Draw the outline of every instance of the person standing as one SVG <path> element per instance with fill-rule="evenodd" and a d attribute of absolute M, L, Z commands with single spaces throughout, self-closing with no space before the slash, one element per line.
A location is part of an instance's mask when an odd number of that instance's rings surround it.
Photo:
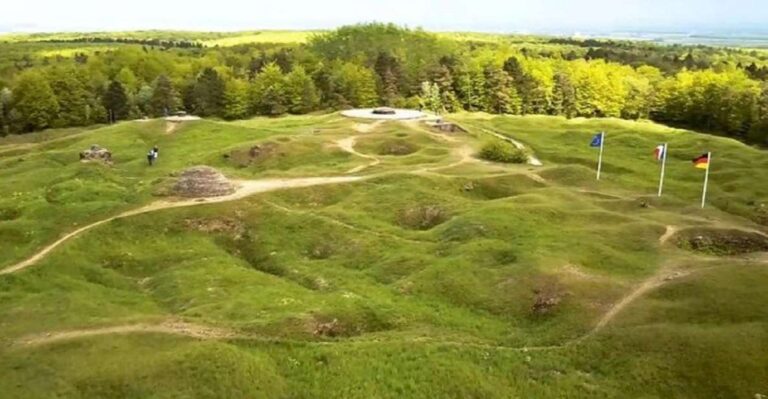
<path fill-rule="evenodd" d="M 159 154 L 159 148 L 156 146 L 154 146 L 152 150 L 153 154 L 153 158 L 154 162 L 156 162 L 158 158 Z"/>
<path fill-rule="evenodd" d="M 154 149 L 152 149 L 148 152 L 147 157 L 147 159 L 149 166 L 153 166 L 154 161 L 156 158 L 155 152 Z"/>

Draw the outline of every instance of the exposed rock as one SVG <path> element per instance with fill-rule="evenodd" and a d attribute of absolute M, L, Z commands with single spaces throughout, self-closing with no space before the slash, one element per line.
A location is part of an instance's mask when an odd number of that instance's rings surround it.
<path fill-rule="evenodd" d="M 112 162 L 112 153 L 107 149 L 94 144 L 87 150 L 80 152 L 79 156 L 81 162 L 85 162 L 98 161 L 109 164 L 113 163 Z"/>
<path fill-rule="evenodd" d="M 235 186 L 227 180 L 225 176 L 215 169 L 207 166 L 198 166 L 185 170 L 181 175 L 174 186 L 173 193 L 180 196 L 193 198 L 202 197 L 212 197 L 229 195 L 235 192 Z"/>
<path fill-rule="evenodd" d="M 698 228 L 680 232 L 676 238 L 677 245 L 682 248 L 698 252 L 702 252 L 717 255 L 737 255 L 758 252 L 768 251 L 768 236 L 754 232 L 731 229 L 716 229 Z"/>

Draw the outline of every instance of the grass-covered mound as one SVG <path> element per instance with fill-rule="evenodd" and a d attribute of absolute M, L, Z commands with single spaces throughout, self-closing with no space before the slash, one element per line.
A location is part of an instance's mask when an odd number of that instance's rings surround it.
<path fill-rule="evenodd" d="M 315 176 L 338 176 L 373 161 L 345 150 L 337 144 L 353 135 L 358 141 L 353 150 L 381 161 L 358 173 L 364 180 L 267 192 L 235 201 L 161 210 L 119 219 L 95 227 L 63 243 L 26 269 L 0 276 L 0 392 L 9 397 L 263 397 L 267 398 L 618 397 L 749 397 L 765 392 L 768 318 L 765 311 L 767 275 L 760 256 L 715 258 L 676 247 L 677 239 L 694 230 L 760 231 L 755 204 L 765 203 L 765 152 L 727 140 L 642 123 L 457 115 L 468 134 L 441 138 L 413 123 L 383 123 L 364 135 L 355 131 L 355 122 L 326 116 L 259 119 L 229 123 L 204 121 L 185 122 L 170 136 L 161 122 L 127 123 L 82 132 L 58 142 L 35 136 L 0 140 L 0 181 L 13 189 L 0 191 L 0 268 L 28 258 L 67 231 L 155 202 L 155 187 L 193 165 L 209 164 L 230 178 L 275 180 Z M 479 162 L 470 155 L 487 140 L 485 129 L 511 135 L 528 145 L 545 164 L 540 167 Z M 688 155 L 704 147 L 722 156 L 712 167 L 710 202 L 703 211 L 698 205 L 702 172 L 691 167 Z M 649 153 L 658 141 L 671 142 L 666 196 L 654 199 L 658 168 Z M 169 319 L 228 333 L 202 337 L 191 326 L 172 331 L 111 332 L 115 326 L 160 326 Z M 80 163 L 76 153 L 95 141 L 114 152 L 114 166 Z M 594 180 L 595 152 L 587 146 L 594 130 L 608 131 L 603 181 Z M 244 166 L 225 156 L 274 142 L 285 156 L 266 156 Z M 376 154 L 382 142 L 402 139 L 421 149 L 403 157 Z M 142 157 L 152 144 L 161 147 L 160 161 L 150 169 Z"/>

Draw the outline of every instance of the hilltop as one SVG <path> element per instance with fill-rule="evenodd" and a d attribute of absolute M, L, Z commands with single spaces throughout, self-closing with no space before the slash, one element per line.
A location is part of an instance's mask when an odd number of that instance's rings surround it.
<path fill-rule="evenodd" d="M 271 397 L 420 398 L 449 397 L 750 397 L 768 393 L 768 311 L 768 259 L 764 256 L 768 239 L 768 158 L 765 151 L 734 140 L 643 122 L 539 116 L 497 116 L 481 113 L 457 113 L 446 117 L 467 132 L 444 133 L 417 121 L 368 122 L 331 113 L 226 122 L 208 119 L 172 123 L 159 119 L 27 134 L 0 139 L 0 285 L 0 391 L 12 397 Z M 181 172 L 197 165 L 213 166 L 236 187 L 234 193 L 206 199 L 179 199 L 173 190 Z M 494 163 L 477 158 L 482 147 L 499 136 L 514 138 L 544 165 Z M 703 171 L 693 168 L 690 159 L 704 151 L 713 151 L 710 202 L 703 210 L 698 205 Z M 651 152 L 662 141 L 670 145 L 666 196 L 655 197 L 658 169 Z M 607 132 L 603 181 L 594 180 L 595 150 L 588 145 L 596 130 Z M 79 161 L 77 154 L 95 144 L 111 151 L 112 163 Z M 145 151 L 156 144 L 161 152 L 156 166 L 146 166 Z"/>

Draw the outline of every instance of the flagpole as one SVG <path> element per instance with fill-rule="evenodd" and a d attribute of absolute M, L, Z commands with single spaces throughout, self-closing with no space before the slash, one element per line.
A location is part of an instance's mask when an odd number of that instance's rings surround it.
<path fill-rule="evenodd" d="M 662 160 L 661 171 L 659 187 L 658 192 L 658 197 L 662 197 L 664 179 L 665 177 L 665 169 L 667 158 L 668 143 L 665 143 L 663 149 Z"/>
<path fill-rule="evenodd" d="M 600 149 L 599 153 L 599 157 L 597 171 L 597 180 L 600 180 L 601 172 L 602 165 L 603 153 L 605 138 L 605 132 L 601 132 Z"/>
<path fill-rule="evenodd" d="M 710 152 L 708 152 L 707 157 L 707 161 L 708 159 L 703 189 L 702 196 L 701 208 L 703 209 L 705 206 L 709 175 L 712 157 Z"/>

